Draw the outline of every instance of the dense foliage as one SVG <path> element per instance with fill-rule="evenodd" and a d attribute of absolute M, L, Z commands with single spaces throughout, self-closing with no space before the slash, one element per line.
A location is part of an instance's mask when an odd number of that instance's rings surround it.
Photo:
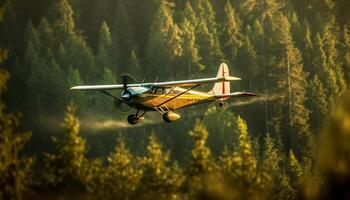
<path fill-rule="evenodd" d="M 40 0 L 31 2 L 24 0 L 8 0 L 0 5 L 0 101 L 0 198 L 22 199 L 27 194 L 49 197 L 75 195 L 80 198 L 125 199 L 286 199 L 332 197 L 334 193 L 347 198 L 342 186 L 349 178 L 348 138 L 349 128 L 349 95 L 338 107 L 334 106 L 344 94 L 350 82 L 350 16 L 347 10 L 350 6 L 347 1 L 325 0 L 312 1 L 292 0 L 159 0 L 142 1 L 134 0 Z M 173 124 L 160 124 L 147 113 L 146 118 L 151 123 L 133 128 L 114 127 L 113 131 L 102 130 L 98 123 L 108 119 L 125 120 L 123 116 L 114 113 L 112 101 L 101 94 L 86 92 L 72 92 L 68 90 L 71 86 L 85 84 L 106 84 L 117 83 L 121 73 L 131 73 L 141 81 L 144 77 L 147 82 L 214 76 L 221 61 L 228 63 L 232 74 L 244 78 L 241 82 L 232 84 L 232 90 L 247 90 L 257 93 L 260 97 L 246 101 L 233 101 L 221 109 L 214 105 L 201 106 L 196 109 L 182 111 L 183 119 Z M 5 103 L 10 110 L 19 110 L 24 114 L 21 127 L 19 121 L 19 114 L 10 114 L 5 108 Z M 17 134 L 28 129 L 33 131 L 31 139 L 29 133 Z M 66 108 L 61 128 L 58 122 Z M 32 168 L 33 161 L 32 153 L 38 157 Z M 317 145 L 325 146 L 318 154 Z M 329 124 L 320 132 L 327 119 Z M 330 110 L 336 111 L 329 117 Z M 35 176 L 30 179 L 31 171 Z"/>

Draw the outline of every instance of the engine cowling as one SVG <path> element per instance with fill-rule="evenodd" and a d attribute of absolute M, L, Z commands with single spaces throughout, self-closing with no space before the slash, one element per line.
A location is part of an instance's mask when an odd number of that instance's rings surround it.
<path fill-rule="evenodd" d="M 167 112 L 163 114 L 163 119 L 164 121 L 170 123 L 168 122 L 172 122 L 178 120 L 181 116 L 178 114 L 174 112 Z"/>

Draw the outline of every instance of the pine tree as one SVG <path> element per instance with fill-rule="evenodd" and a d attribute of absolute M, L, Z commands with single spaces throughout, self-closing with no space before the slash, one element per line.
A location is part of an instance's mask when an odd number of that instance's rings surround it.
<path fill-rule="evenodd" d="M 141 197 L 145 195 L 149 197 L 166 198 L 170 198 L 178 192 L 181 185 L 184 180 L 181 172 L 175 167 L 172 168 L 168 166 L 169 158 L 169 152 L 164 153 L 155 135 L 151 134 L 147 148 L 147 156 L 142 158 L 140 161 L 143 171 L 143 175 L 141 179 L 141 187 L 139 193 Z"/>
<path fill-rule="evenodd" d="M 69 42 L 70 37 L 75 35 L 76 33 L 75 22 L 73 16 L 73 12 L 72 8 L 67 0 L 59 0 L 54 3 L 54 4 L 50 10 L 48 17 L 49 20 L 52 25 L 54 32 L 56 38 L 59 43 L 54 46 L 58 46 L 58 44 L 63 43 Z"/>
<path fill-rule="evenodd" d="M 44 153 L 46 170 L 44 176 L 47 182 L 47 184 L 60 187 L 84 186 L 84 177 L 88 175 L 84 173 L 83 167 L 86 161 L 85 157 L 86 145 L 86 141 L 79 136 L 80 124 L 79 120 L 75 117 L 76 107 L 71 103 L 67 108 L 64 119 L 63 123 L 61 125 L 65 130 L 64 137 L 60 139 L 53 137 L 53 140 L 58 152 L 57 154 Z"/>
<path fill-rule="evenodd" d="M 206 73 L 209 74 L 213 74 L 215 69 L 214 66 L 218 66 L 223 59 L 224 57 L 223 53 L 221 51 L 220 45 L 211 32 L 209 32 L 208 28 L 205 22 L 202 20 L 198 25 L 196 32 L 196 33 L 198 40 L 196 40 L 197 44 L 199 48 L 199 54 L 202 59 L 201 62 L 206 68 Z"/>
<path fill-rule="evenodd" d="M 208 180 L 212 179 L 213 176 L 216 177 L 218 171 L 218 167 L 214 161 L 214 159 L 211 153 L 211 150 L 207 147 L 206 143 L 208 136 L 208 132 L 205 127 L 203 122 L 197 119 L 193 130 L 189 132 L 190 135 L 194 143 L 194 147 L 192 148 L 190 157 L 187 163 L 186 174 L 186 180 L 185 184 L 190 196 L 194 198 L 203 190 L 208 187 Z"/>
<path fill-rule="evenodd" d="M 138 58 L 136 54 L 136 51 L 134 50 L 132 50 L 129 61 L 128 66 L 129 70 L 130 68 L 131 74 L 132 74 L 137 77 L 141 75 L 142 74 L 142 70 L 139 59 Z"/>
<path fill-rule="evenodd" d="M 198 54 L 198 48 L 195 42 L 195 32 L 194 25 L 186 18 L 184 18 L 184 20 L 182 24 L 181 23 L 183 45 L 182 43 L 183 53 L 184 63 L 187 67 L 187 72 L 190 77 L 193 72 L 200 71 L 204 70 L 204 67 L 200 62 L 201 59 Z"/>
<path fill-rule="evenodd" d="M 128 149 L 126 147 L 123 138 L 118 138 L 117 145 L 113 153 L 110 154 L 107 159 L 108 161 L 108 165 L 104 173 L 103 178 L 103 186 L 102 184 L 103 189 L 100 195 L 105 198 L 109 198 L 126 199 L 132 198 L 132 195 L 140 185 L 140 180 L 142 176 L 142 170 L 137 165 L 136 167 L 135 159 Z M 105 192 L 106 190 L 111 191 L 106 193 Z"/>
<path fill-rule="evenodd" d="M 232 129 L 236 127 L 234 123 L 235 119 L 234 113 L 228 110 L 224 109 L 219 109 L 216 104 L 208 108 L 204 115 L 203 122 L 206 126 L 207 130 L 211 133 L 216 133 L 214 134 L 210 134 L 208 137 L 208 145 L 212 151 L 215 156 L 220 155 L 220 154 L 225 146 L 230 148 L 231 150 L 232 144 L 234 141 L 232 137 Z M 218 126 L 218 124 L 222 124 L 222 126 Z"/>
<path fill-rule="evenodd" d="M 99 49 L 105 48 L 105 49 L 109 51 L 111 47 L 112 42 L 111 37 L 111 33 L 108 26 L 106 22 L 104 21 L 101 26 L 99 33 L 98 48 Z"/>
<path fill-rule="evenodd" d="M 315 74 L 314 78 L 309 81 L 309 88 L 308 97 L 309 95 L 308 101 L 308 105 L 311 112 L 310 119 L 313 130 L 317 130 L 319 123 L 320 125 L 327 115 L 329 106 L 328 103 L 329 103 L 327 100 L 326 91 L 320 78 L 316 75 Z"/>
<path fill-rule="evenodd" d="M 260 181 L 260 175 L 258 171 L 257 161 L 253 149 L 248 132 L 246 123 L 239 115 L 235 122 L 236 127 L 235 132 L 235 136 L 234 149 L 233 153 L 225 152 L 221 157 L 221 164 L 224 175 L 229 182 L 230 183 L 235 185 L 240 193 L 240 199 L 252 198 L 252 199 L 260 197 L 260 199 L 263 195 L 261 188 Z"/>
<path fill-rule="evenodd" d="M 191 151 L 191 156 L 189 162 L 188 170 L 187 172 L 189 177 L 192 177 L 204 175 L 207 173 L 212 172 L 214 171 L 216 167 L 213 161 L 212 155 L 210 150 L 206 145 L 206 141 L 208 137 L 208 132 L 206 129 L 204 125 L 201 121 L 197 119 L 193 130 L 189 133 L 192 138 L 194 142 L 194 146 L 192 150 Z"/>
<path fill-rule="evenodd" d="M 88 82 L 96 79 L 97 77 L 95 76 L 97 73 L 95 65 L 94 56 L 93 56 L 91 48 L 87 45 L 86 41 L 80 36 L 76 36 L 71 38 L 69 44 L 66 46 L 66 50 L 69 56 L 67 59 L 68 59 L 68 67 L 69 65 L 78 70 L 82 78 L 85 82 Z"/>
<path fill-rule="evenodd" d="M 193 25 L 195 29 L 197 26 L 199 21 L 197 16 L 194 10 L 189 1 L 187 1 L 183 12 L 183 18 L 186 18 L 189 22 L 189 23 Z"/>
<path fill-rule="evenodd" d="M 25 38 L 24 38 L 27 43 L 30 42 L 32 43 L 32 47 L 37 51 L 39 51 L 41 47 L 41 45 L 40 40 L 38 32 L 35 28 L 31 21 L 29 21 L 26 26 L 25 31 Z"/>
<path fill-rule="evenodd" d="M 116 13 L 116 15 L 114 19 L 114 23 L 112 27 L 113 34 L 112 38 L 113 44 L 113 50 L 115 54 L 116 55 L 114 60 L 113 61 L 113 65 L 118 67 L 115 69 L 121 73 L 125 73 L 127 69 L 126 65 L 127 66 L 132 50 L 135 50 L 136 48 L 134 40 L 134 32 L 132 28 L 130 19 L 129 18 L 129 14 L 126 10 L 124 3 L 124 0 L 120 0 L 122 1 L 118 1 L 117 9 L 115 13 Z"/>
<path fill-rule="evenodd" d="M 41 44 L 45 44 L 45 47 L 53 47 L 54 38 L 53 31 L 50 24 L 49 23 L 45 17 L 43 17 L 40 22 L 40 24 L 38 28 L 38 32 Z"/>
<path fill-rule="evenodd" d="M 282 163 L 285 158 L 282 152 L 278 150 L 277 146 L 274 141 L 268 133 L 265 139 L 264 148 L 264 152 L 262 162 L 262 183 L 267 191 L 267 198 L 274 199 L 290 199 L 294 197 L 295 193 L 291 185 L 290 179 L 286 173 L 281 166 L 281 161 Z"/>
<path fill-rule="evenodd" d="M 299 162 L 295 156 L 292 150 L 290 150 L 289 155 L 289 171 L 291 179 L 292 186 L 293 186 L 295 190 L 299 189 L 297 188 L 303 185 L 304 178 L 305 178 L 303 173 L 303 169 Z"/>
<path fill-rule="evenodd" d="M 114 71 L 115 70 L 112 65 L 111 50 L 111 44 L 112 46 L 111 39 L 111 34 L 108 27 L 106 22 L 103 22 L 103 23 L 99 32 L 98 49 L 98 54 L 96 58 L 96 64 L 97 72 L 103 72 L 103 68 L 107 68 Z"/>
<path fill-rule="evenodd" d="M 83 81 L 82 81 L 78 70 L 74 69 L 70 66 L 67 71 L 66 76 L 66 87 L 64 88 L 70 88 L 74 86 L 81 85 L 83 85 Z M 77 105 L 79 105 L 82 110 L 87 107 L 86 96 L 86 94 L 82 93 L 74 93 L 74 95 L 71 91 L 67 90 L 67 98 L 68 102 L 72 102 Z"/>
<path fill-rule="evenodd" d="M 20 133 L 16 132 L 20 125 L 20 119 L 21 115 L 18 113 L 8 113 L 5 103 L 3 101 L 3 95 L 6 89 L 6 83 L 9 78 L 9 73 L 1 68 L 0 70 L 0 199 L 21 199 L 25 197 L 24 192 L 28 192 L 29 185 L 31 182 L 30 174 L 31 176 L 31 167 L 33 163 L 33 158 L 29 157 L 24 158 L 20 155 L 24 146 L 31 137 L 31 132 Z M 1 63 L 4 61 L 0 61 L 0 65 Z"/>
<path fill-rule="evenodd" d="M 333 93 L 331 95 L 333 99 L 334 100 L 335 100 L 339 98 L 345 91 L 347 86 L 344 77 L 344 73 L 342 65 L 340 56 L 338 52 L 339 40 L 340 36 L 339 36 L 338 32 L 340 32 L 339 28 L 335 23 L 335 19 L 331 18 L 329 22 L 325 23 L 325 24 L 322 31 L 322 36 L 324 47 L 325 52 L 327 56 L 327 62 L 328 68 L 329 68 L 334 71 L 334 74 L 336 82 L 336 86 L 333 90 L 329 91 Z"/>
<path fill-rule="evenodd" d="M 62 44 L 60 44 L 58 48 L 56 54 L 55 52 L 55 57 L 57 62 L 62 68 L 63 71 L 68 71 L 69 64 L 68 64 L 69 62 L 67 61 L 67 57 L 69 57 L 66 50 L 65 46 Z"/>
<path fill-rule="evenodd" d="M 165 3 L 161 3 L 157 13 L 151 26 L 148 43 L 147 50 L 147 55 L 146 55 L 149 66 L 149 69 L 157 69 L 158 67 L 162 67 L 162 74 L 156 74 L 167 77 L 168 76 L 173 77 L 174 67 L 175 63 L 182 54 L 180 31 L 178 27 L 174 22 L 170 9 Z"/>
<path fill-rule="evenodd" d="M 223 43 L 223 52 L 227 52 L 226 57 L 231 61 L 229 62 L 233 64 L 236 59 L 236 58 L 238 51 L 243 44 L 242 40 L 242 36 L 240 32 L 241 30 L 240 25 L 241 27 L 241 23 L 237 14 L 235 10 L 232 6 L 230 2 L 231 1 L 227 1 L 224 8 L 225 12 L 223 26 L 222 25 L 223 33 L 222 39 Z"/>

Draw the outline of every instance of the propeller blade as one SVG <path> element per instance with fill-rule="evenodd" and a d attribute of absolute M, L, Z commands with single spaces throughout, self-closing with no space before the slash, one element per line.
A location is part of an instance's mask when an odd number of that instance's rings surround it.
<path fill-rule="evenodd" d="M 114 101 L 114 107 L 116 110 L 118 112 L 122 114 L 126 114 L 130 112 L 132 109 L 133 108 L 123 102 L 118 100 L 114 100 L 113 103 Z"/>
<path fill-rule="evenodd" d="M 135 82 L 136 80 L 132 75 L 128 74 L 121 74 L 121 77 L 123 85 L 123 89 L 126 90 L 127 90 L 127 84 L 130 82 Z"/>

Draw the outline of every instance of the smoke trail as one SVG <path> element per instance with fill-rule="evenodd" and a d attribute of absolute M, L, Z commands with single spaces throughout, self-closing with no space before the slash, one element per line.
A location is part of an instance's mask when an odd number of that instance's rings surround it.
<path fill-rule="evenodd" d="M 272 101 L 280 98 L 284 98 L 284 95 L 280 94 L 274 94 L 270 95 L 258 95 L 255 97 L 249 98 L 245 100 L 236 100 L 235 102 L 226 104 L 225 107 L 226 108 L 230 108 L 234 107 L 243 106 L 260 102 L 268 101 Z"/>

